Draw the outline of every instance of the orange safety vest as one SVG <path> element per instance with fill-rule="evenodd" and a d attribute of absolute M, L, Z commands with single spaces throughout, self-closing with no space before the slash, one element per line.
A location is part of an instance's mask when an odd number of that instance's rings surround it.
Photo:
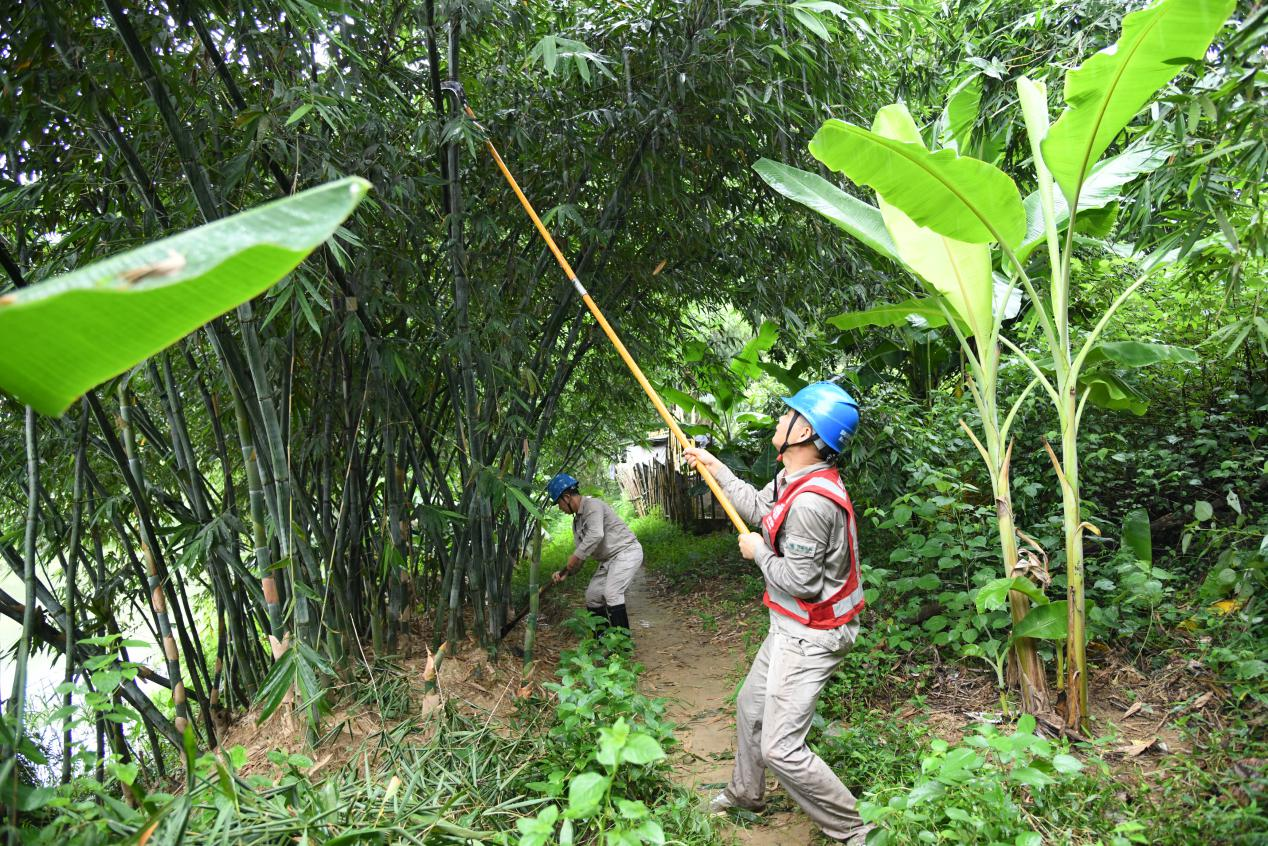
<path fill-rule="evenodd" d="M 778 542 L 779 532 L 794 500 L 803 493 L 815 493 L 832 501 L 846 512 L 845 532 L 850 561 L 849 573 L 841 589 L 829 598 L 816 602 L 809 602 L 791 595 L 768 583 L 762 602 L 769 608 L 814 629 L 835 629 L 851 621 L 865 606 L 857 553 L 857 537 L 855 516 L 851 501 L 835 468 L 824 468 L 795 481 L 784 490 L 772 509 L 761 521 L 762 534 L 768 546 L 778 555 L 782 555 Z"/>

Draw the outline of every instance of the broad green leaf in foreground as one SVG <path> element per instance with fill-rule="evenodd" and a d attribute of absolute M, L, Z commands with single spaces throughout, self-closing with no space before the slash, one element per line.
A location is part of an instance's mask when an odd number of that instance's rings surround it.
<path fill-rule="evenodd" d="M 1123 520 L 1122 541 L 1123 548 L 1131 553 L 1136 561 L 1153 564 L 1151 526 L 1148 512 L 1142 508 L 1137 508 L 1129 512 Z"/>
<path fill-rule="evenodd" d="M 1025 215 L 1016 185 L 1008 175 L 990 164 L 970 157 L 957 156 L 951 149 L 931 152 L 918 143 L 905 143 L 833 118 L 825 122 L 810 143 L 810 152 L 828 167 L 843 173 L 853 181 L 871 188 L 917 223 L 952 239 L 972 243 L 1001 242 L 1011 247 L 1019 243 L 1025 232 Z M 887 115 L 907 110 L 897 103 L 880 110 Z"/>
<path fill-rule="evenodd" d="M 1098 344 L 1089 351 L 1086 361 L 1089 365 L 1106 360 L 1130 367 L 1143 367 L 1163 362 L 1188 363 L 1195 363 L 1199 361 L 1197 353 L 1190 349 L 1184 347 L 1162 344 L 1131 341 L 1109 342 Z"/>
<path fill-rule="evenodd" d="M 816 211 L 881 255 L 895 261 L 900 261 L 896 247 L 886 228 L 879 209 L 849 194 L 820 176 L 779 162 L 763 158 L 753 165 L 754 170 L 776 191 Z"/>
<path fill-rule="evenodd" d="M 992 300 L 993 286 L 990 249 L 986 243 L 968 243 L 942 234 L 919 224 L 878 190 L 878 205 L 888 230 L 903 261 L 923 280 L 946 299 L 974 336 L 985 337 L 992 328 Z M 882 108 L 877 114 L 871 131 L 878 137 L 924 151 L 923 141 L 913 120 L 904 106 L 896 104 Z"/>
<path fill-rule="evenodd" d="M 291 270 L 330 235 L 367 194 L 370 184 L 351 176 L 93 263 L 86 267 L 0 297 L 0 389 L 45 415 L 58 415 L 88 389 L 123 372 L 207 322 L 261 293 Z"/>
<path fill-rule="evenodd" d="M 976 607 L 979 614 L 1004 607 L 1010 592 L 1015 590 L 1023 593 L 1038 604 L 1048 604 L 1048 599 L 1040 588 L 1023 575 L 1009 578 L 1001 578 L 995 579 L 980 588 L 975 601 Z"/>
<path fill-rule="evenodd" d="M 1028 638 L 1058 640 L 1066 638 L 1068 631 L 1068 601 L 1062 601 L 1034 606 L 1021 621 L 1014 626 L 1013 639 Z"/>
<path fill-rule="evenodd" d="M 1187 63 L 1202 58 L 1216 33 L 1234 9 L 1234 0 L 1161 0 L 1155 4 L 1126 16 L 1118 43 L 1096 54 L 1066 75 L 1064 94 L 1068 108 L 1051 128 L 1042 144 L 1043 158 L 1071 205 L 1091 167 L 1160 87 L 1176 76 Z"/>

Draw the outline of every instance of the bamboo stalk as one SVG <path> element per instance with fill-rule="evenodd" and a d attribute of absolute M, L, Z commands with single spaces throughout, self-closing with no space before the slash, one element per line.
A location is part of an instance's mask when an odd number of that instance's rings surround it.
<path fill-rule="evenodd" d="M 529 583 L 529 612 L 526 622 L 524 646 L 524 671 L 527 675 L 532 664 L 540 602 L 538 580 L 539 582 L 542 539 L 542 528 L 538 526 L 534 529 L 533 552 L 530 560 Z"/>
<path fill-rule="evenodd" d="M 87 435 L 88 408 L 85 402 L 83 406 L 76 439 L 76 450 L 74 463 L 73 506 L 71 523 L 70 556 L 66 574 L 66 589 L 65 666 L 63 682 L 69 686 L 73 681 L 76 669 L 74 658 L 76 617 L 78 610 L 77 582 L 79 561 L 82 549 L 82 522 Z M 68 689 L 63 698 L 63 705 L 67 710 L 67 715 L 63 723 L 63 753 L 61 769 L 61 784 L 68 784 L 72 778 L 73 715 L 70 710 L 73 705 L 73 693 Z"/>
<path fill-rule="evenodd" d="M 156 541 L 142 524 L 142 551 L 146 566 L 150 603 L 158 625 L 161 638 L 160 647 L 165 659 L 168 673 L 173 682 L 172 697 L 176 713 L 175 725 L 178 732 L 183 732 L 189 724 L 189 713 L 181 671 L 180 655 L 174 638 L 165 595 L 164 581 L 160 576 L 155 550 Z M 125 384 L 120 384 L 118 388 L 121 430 L 130 470 L 142 493 L 136 504 L 139 519 L 140 512 L 147 506 L 144 500 L 145 485 L 143 468 L 137 451 L 133 426 L 133 413 L 131 395 Z"/>
<path fill-rule="evenodd" d="M 28 662 L 35 624 L 36 581 L 35 568 L 37 531 L 39 511 L 39 465 L 37 419 L 33 409 L 27 405 L 25 412 L 25 438 L 27 481 L 27 512 L 24 530 L 23 577 L 26 598 L 22 622 L 22 633 L 15 651 L 15 668 L 12 692 L 6 707 L 12 723 L 12 734 L 15 744 L 20 744 L 25 736 L 25 722 Z M 10 815 L 10 827 L 17 827 L 17 801 L 6 801 Z M 0 758 L 12 760 L 17 748 L 6 745 Z M 10 777 L 15 792 L 18 784 L 17 775 L 13 773 Z"/>

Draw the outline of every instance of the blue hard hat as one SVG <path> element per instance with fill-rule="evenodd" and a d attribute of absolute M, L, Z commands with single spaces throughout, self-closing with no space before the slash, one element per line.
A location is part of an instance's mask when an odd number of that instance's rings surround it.
<path fill-rule="evenodd" d="M 572 476 L 566 473 L 558 473 L 548 482 L 547 489 L 548 498 L 553 502 L 557 502 L 564 493 L 579 486 L 579 481 Z"/>
<path fill-rule="evenodd" d="M 854 434 L 859 422 L 859 404 L 842 388 L 833 382 L 821 381 L 808 385 L 791 397 L 784 397 L 783 401 L 805 418 L 823 443 L 834 452 L 840 452 L 848 438 Z"/>

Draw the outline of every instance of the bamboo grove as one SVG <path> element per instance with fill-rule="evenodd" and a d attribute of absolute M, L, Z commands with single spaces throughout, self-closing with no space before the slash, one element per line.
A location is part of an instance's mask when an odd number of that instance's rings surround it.
<path fill-rule="evenodd" d="M 371 199 L 332 243 L 273 291 L 89 395 L 61 419 L 7 424 L 3 484 L 7 526 L 0 553 L 27 588 L 27 596 L 0 595 L 0 613 L 28 624 L 40 647 L 64 654 L 68 682 L 129 659 L 127 629 L 137 624 L 164 657 L 163 670 L 111 680 L 105 695 L 139 715 L 158 766 L 188 721 L 209 745 L 228 714 L 292 685 L 317 717 L 323 676 L 366 645 L 390 653 L 414 612 L 429 617 L 435 647 L 471 636 L 490 649 L 511 609 L 510 576 L 528 540 L 543 455 L 566 462 L 596 432 L 574 425 L 563 387 L 574 379 L 591 383 L 595 402 L 617 409 L 634 405 L 593 330 L 475 144 L 477 130 L 441 98 L 441 81 L 460 80 L 548 212 L 579 272 L 633 345 L 678 328 L 660 306 L 673 299 L 716 298 L 746 272 L 737 258 L 760 241 L 772 264 L 762 272 L 803 276 L 808 298 L 819 283 L 816 265 L 850 258 L 813 253 L 759 218 L 766 199 L 743 173 L 749 149 L 787 150 L 787 113 L 812 114 L 847 68 L 810 40 L 801 48 L 814 73 L 773 51 L 767 16 L 714 3 L 655 4 L 644 14 L 618 9 L 530 14 L 516 4 L 348 4 L 348 17 L 310 4 L 109 3 L 105 6 L 35 3 L 9 9 L 3 24 L 7 95 L 21 107 L 5 125 L 2 257 L 8 285 L 20 287 L 90 259 L 346 173 L 364 175 L 376 186 Z M 141 741 L 99 717 L 96 746 L 128 761 Z M 738 95 L 748 104 L 747 118 L 715 126 L 712 103 Z M 591 31 L 585 50 L 552 35 L 563 29 Z M 175 720 L 147 693 L 157 685 Z"/>

